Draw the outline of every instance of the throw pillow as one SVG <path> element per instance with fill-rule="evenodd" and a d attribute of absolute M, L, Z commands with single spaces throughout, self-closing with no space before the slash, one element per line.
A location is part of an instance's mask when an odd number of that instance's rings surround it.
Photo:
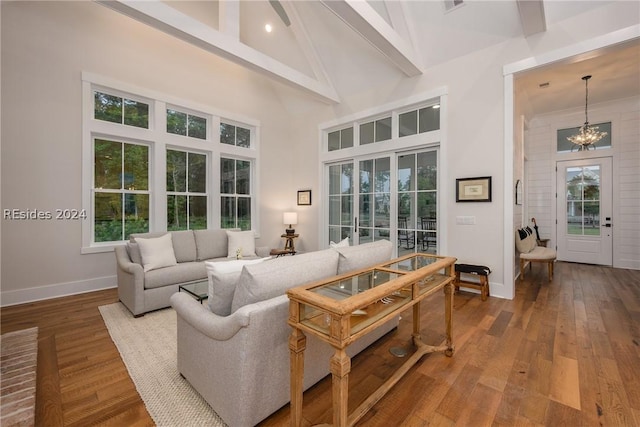
<path fill-rule="evenodd" d="M 330 241 L 330 247 L 333 248 L 345 247 L 349 247 L 349 237 L 347 237 L 337 243 Z"/>
<path fill-rule="evenodd" d="M 516 237 L 516 247 L 519 253 L 528 253 L 533 249 L 530 245 L 530 236 L 525 229 L 518 229 Z"/>
<path fill-rule="evenodd" d="M 207 271 L 209 285 L 208 290 L 208 299 L 210 310 L 214 313 L 221 316 L 228 316 L 231 312 L 231 307 L 237 283 L 243 268 L 246 265 L 255 264 L 270 259 L 270 257 L 251 260 L 234 260 L 226 262 L 215 262 L 207 261 L 205 264 Z"/>
<path fill-rule="evenodd" d="M 227 258 L 238 258 L 238 254 L 241 257 L 256 257 L 255 248 L 255 235 L 254 231 L 251 230 L 247 231 L 227 231 L 228 243 L 228 251 Z"/>
<path fill-rule="evenodd" d="M 337 274 L 342 274 L 350 271 L 367 267 L 390 260 L 392 256 L 393 246 L 388 240 L 381 240 L 359 245 L 339 248 L 336 249 L 340 256 L 338 268 Z"/>
<path fill-rule="evenodd" d="M 170 233 L 169 233 L 157 238 L 137 238 L 136 241 L 140 250 L 141 257 L 143 268 L 145 272 L 159 268 L 177 265 L 177 263 L 172 243 L 172 238 Z"/>
<path fill-rule="evenodd" d="M 132 262 L 135 263 L 142 265 L 140 250 L 137 243 L 127 242 L 126 245 L 129 256 Z"/>

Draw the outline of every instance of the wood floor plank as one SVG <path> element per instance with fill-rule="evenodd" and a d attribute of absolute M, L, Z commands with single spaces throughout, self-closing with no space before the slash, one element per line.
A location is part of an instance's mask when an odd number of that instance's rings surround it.
<path fill-rule="evenodd" d="M 359 422 L 358 426 L 451 426 L 455 425 L 532 426 L 613 426 L 640 425 L 640 334 L 640 271 L 558 262 L 553 280 L 548 282 L 545 268 L 534 268 L 522 282 L 517 282 L 513 301 L 491 298 L 483 302 L 477 294 L 462 291 L 454 296 L 454 355 L 450 358 L 440 354 L 427 355 Z M 102 320 L 98 306 L 117 302 L 117 290 L 112 289 L 0 309 L 1 333 L 39 326 L 39 341 L 36 410 L 36 426 L 150 426 L 154 424 L 136 390 Z M 389 334 L 354 359 L 350 376 L 350 408 L 365 399 L 403 360 L 388 353 L 391 346 L 411 347 L 411 313 L 407 311 L 396 332 Z M 303 427 L 322 422 L 331 422 L 331 379 L 327 377 L 304 393 Z M 444 339 L 443 308 L 444 296 L 438 293 L 424 302 L 421 317 L 423 341 L 440 343 Z M 290 409 L 287 404 L 260 424 L 264 426 L 288 426 Z"/>

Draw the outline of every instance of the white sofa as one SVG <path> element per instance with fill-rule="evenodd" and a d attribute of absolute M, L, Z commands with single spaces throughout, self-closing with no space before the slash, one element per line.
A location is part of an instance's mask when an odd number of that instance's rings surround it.
<path fill-rule="evenodd" d="M 223 316 L 213 313 L 207 305 L 203 305 L 184 293 L 175 293 L 170 300 L 177 313 L 177 362 L 179 371 L 230 427 L 253 426 L 290 401 L 289 355 L 288 340 L 291 330 L 287 323 L 289 302 L 285 292 L 288 288 L 390 260 L 393 249 L 391 243 L 385 240 L 362 245 L 325 250 L 289 257 L 284 257 L 244 266 L 238 276 L 231 303 L 231 315 Z M 305 354 L 304 389 L 309 388 L 329 373 L 329 359 L 334 352 L 329 345 L 312 336 L 308 336 Z M 397 326 L 396 318 L 348 347 L 349 355 L 354 355 Z"/>
<path fill-rule="evenodd" d="M 169 297 L 178 290 L 179 285 L 191 282 L 205 280 L 207 276 L 204 261 L 227 261 L 234 258 L 229 258 L 229 242 L 228 233 L 238 233 L 238 237 L 245 239 L 249 234 L 253 238 L 253 232 L 240 232 L 236 230 L 210 229 L 206 230 L 190 230 L 170 232 L 176 265 L 145 271 L 141 253 L 136 239 L 151 239 L 165 236 L 168 232 L 159 232 L 132 234 L 126 245 L 115 247 L 115 254 L 117 265 L 118 293 L 120 301 L 137 317 L 144 315 L 144 313 L 170 306 Z M 269 248 L 255 248 L 255 241 L 252 247 L 248 248 L 250 255 L 245 258 L 255 258 L 268 255 Z"/>

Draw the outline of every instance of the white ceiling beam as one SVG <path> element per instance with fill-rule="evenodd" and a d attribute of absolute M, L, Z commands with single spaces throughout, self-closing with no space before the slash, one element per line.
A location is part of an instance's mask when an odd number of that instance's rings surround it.
<path fill-rule="evenodd" d="M 218 2 L 219 20 L 219 31 L 237 40 L 240 38 L 240 4 L 239 0 L 221 0 Z"/>
<path fill-rule="evenodd" d="M 242 43 L 237 39 L 214 29 L 160 1 L 99 0 L 97 2 L 164 32 L 194 45 L 279 82 L 307 93 L 326 103 L 339 103 L 340 99 L 335 89 L 324 83 L 314 79 Z"/>
<path fill-rule="evenodd" d="M 322 0 L 323 4 L 388 58 L 409 77 L 423 74 L 415 51 L 367 2 L 360 0 Z"/>
<path fill-rule="evenodd" d="M 304 54 L 316 78 L 332 87 L 333 85 L 326 69 L 323 64 L 308 32 L 303 24 L 295 6 L 295 1 L 280 0 L 281 5 L 285 11 L 290 21 L 290 29 Z"/>
<path fill-rule="evenodd" d="M 521 23 L 524 35 L 528 37 L 534 34 L 547 31 L 544 7 L 544 0 L 517 0 L 518 9 Z"/>

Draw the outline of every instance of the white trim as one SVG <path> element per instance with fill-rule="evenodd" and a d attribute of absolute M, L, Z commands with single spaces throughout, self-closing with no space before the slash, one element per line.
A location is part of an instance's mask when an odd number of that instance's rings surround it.
<path fill-rule="evenodd" d="M 167 229 L 166 194 L 166 148 L 200 153 L 207 155 L 208 165 L 207 185 L 208 209 L 208 228 L 218 228 L 220 224 L 219 162 L 221 157 L 231 157 L 252 161 L 251 191 L 252 227 L 260 237 L 259 192 L 259 175 L 260 121 L 240 115 L 183 99 L 88 72 L 82 72 L 83 105 L 82 181 L 82 198 L 83 208 L 90 212 L 90 220 L 82 223 L 81 254 L 101 253 L 111 251 L 120 242 L 93 242 L 93 139 L 97 137 L 120 140 L 124 142 L 140 143 L 149 146 L 149 208 L 150 212 L 149 231 L 162 231 Z M 95 89 L 134 99 L 141 99 L 149 103 L 149 129 L 137 128 L 93 119 L 93 93 Z M 166 110 L 167 106 L 195 115 L 202 116 L 207 120 L 207 136 L 205 140 L 179 135 L 166 133 Z M 219 140 L 220 121 L 249 129 L 251 136 L 251 147 L 247 148 L 221 144 Z"/>
<path fill-rule="evenodd" d="M 107 276 L 71 282 L 61 283 L 16 290 L 8 291 L 3 290 L 1 294 L 2 307 L 15 305 L 61 297 L 115 288 L 117 287 L 117 277 L 115 276 Z"/>
<path fill-rule="evenodd" d="M 512 189 L 514 174 L 514 101 L 514 77 L 512 73 L 504 77 L 504 143 L 503 206 L 503 286 L 500 290 L 503 292 L 498 292 L 497 286 L 492 286 L 491 295 L 509 299 L 513 299 L 515 295 L 514 266 L 515 253 L 514 220 L 514 193 Z"/>

